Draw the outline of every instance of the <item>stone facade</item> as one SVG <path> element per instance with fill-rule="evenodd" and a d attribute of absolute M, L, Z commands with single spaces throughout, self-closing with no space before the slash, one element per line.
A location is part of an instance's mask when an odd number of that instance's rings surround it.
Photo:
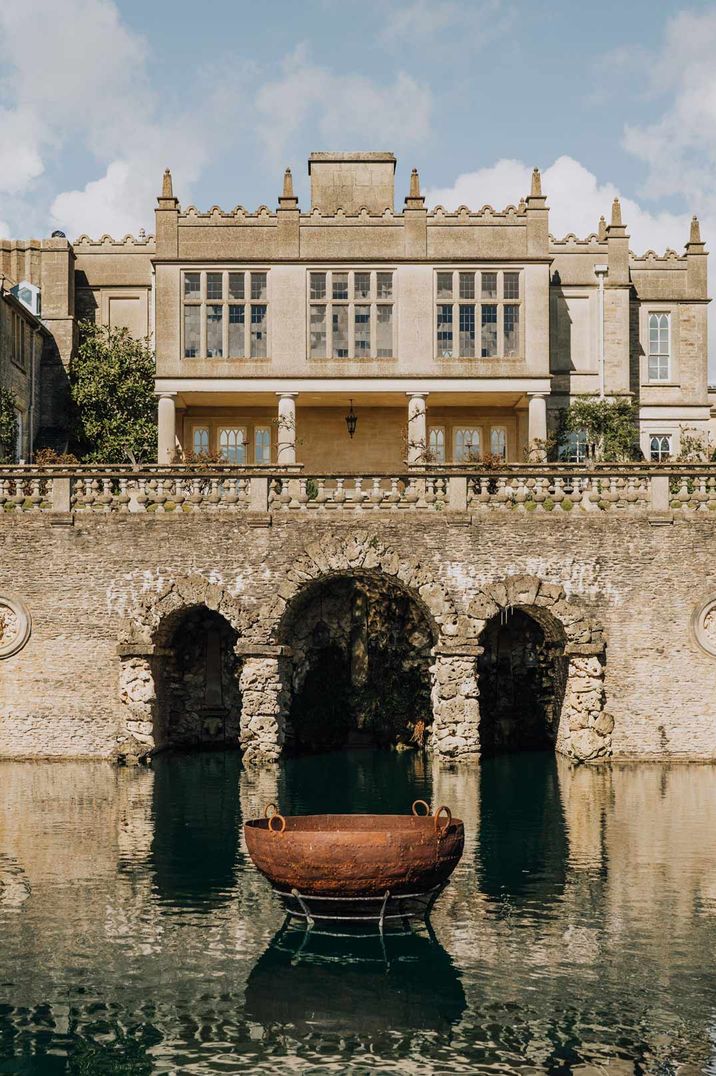
<path fill-rule="evenodd" d="M 557 750 L 575 759 L 633 758 L 716 759 L 716 658 L 702 643 L 710 637 L 710 611 L 716 596 L 716 530 L 711 516 L 654 527 L 646 517 L 502 513 L 479 519 L 413 514 L 409 523 L 400 512 L 371 517 L 370 521 L 275 516 L 272 526 L 254 527 L 246 517 L 181 515 L 76 515 L 72 526 L 61 526 L 43 513 L 4 516 L 0 595 L 9 592 L 9 582 L 32 618 L 32 632 L 22 648 L 2 659 L 0 687 L 0 754 L 9 757 L 138 757 L 162 746 L 165 733 L 158 692 L 176 629 L 187 612 L 202 606 L 219 614 L 233 630 L 242 703 L 239 736 L 247 761 L 273 761 L 282 751 L 292 683 L 291 638 L 283 629 L 295 601 L 316 581 L 368 575 L 400 587 L 422 610 L 435 631 L 432 666 L 433 751 L 445 759 L 468 759 L 479 754 L 480 692 L 477 660 L 486 623 L 505 610 L 527 612 L 566 663 L 567 670 L 556 735 Z"/>
<path fill-rule="evenodd" d="M 315 473 L 339 470 L 363 473 L 397 468 L 406 458 L 450 463 L 491 454 L 516 462 L 554 431 L 561 411 L 577 393 L 631 398 L 638 404 L 641 449 L 677 454 L 686 428 L 704 436 L 713 417 L 707 386 L 707 254 L 695 219 L 683 254 L 633 253 L 618 201 L 586 238 L 550 236 L 547 199 L 537 170 L 525 198 L 505 208 L 427 208 L 415 172 L 402 208 L 396 207 L 392 153 L 310 155 L 311 205 L 301 209 L 288 171 L 276 210 L 181 207 L 167 170 L 157 204 L 155 236 L 0 241 L 0 271 L 13 283 L 25 278 L 42 290 L 42 321 L 52 343 L 43 354 L 40 389 L 42 440 L 60 444 L 66 412 L 66 377 L 81 317 L 150 337 L 156 352 L 160 463 L 188 453 L 220 453 L 235 463 L 299 463 Z M 344 420 L 351 400 L 359 419 L 354 435 L 348 438 Z"/>

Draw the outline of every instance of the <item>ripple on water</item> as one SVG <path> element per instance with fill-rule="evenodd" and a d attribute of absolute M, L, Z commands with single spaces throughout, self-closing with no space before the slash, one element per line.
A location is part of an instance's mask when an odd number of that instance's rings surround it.
<path fill-rule="evenodd" d="M 102 763 L 0 764 L 0 1073 L 289 1072 L 634 1073 L 716 1072 L 716 980 L 711 955 L 716 949 L 716 767 L 621 766 L 573 769 L 559 759 L 539 754 L 496 757 L 462 773 L 434 766 L 421 755 L 363 751 L 288 760 L 274 775 L 245 773 L 236 754 L 165 756 L 150 769 L 118 770 Z M 466 853 L 432 918 L 438 940 L 423 935 L 388 939 L 387 964 L 375 940 L 347 943 L 315 938 L 302 950 L 295 930 L 281 934 L 282 915 L 245 854 L 241 823 L 275 798 L 284 811 L 405 811 L 416 797 L 449 804 L 466 824 Z"/>

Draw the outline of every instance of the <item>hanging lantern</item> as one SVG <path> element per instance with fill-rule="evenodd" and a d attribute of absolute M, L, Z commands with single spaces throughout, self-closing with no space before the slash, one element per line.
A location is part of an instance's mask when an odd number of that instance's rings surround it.
<path fill-rule="evenodd" d="M 350 403 L 349 413 L 345 416 L 345 420 L 349 436 L 352 439 L 355 433 L 357 424 L 357 416 L 354 411 L 351 398 Z"/>

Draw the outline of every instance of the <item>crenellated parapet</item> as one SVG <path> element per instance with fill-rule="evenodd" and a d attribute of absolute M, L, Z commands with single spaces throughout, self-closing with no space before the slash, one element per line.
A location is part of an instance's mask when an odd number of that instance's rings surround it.
<path fill-rule="evenodd" d="M 155 236 L 151 234 L 145 234 L 142 229 L 137 236 L 128 233 L 117 239 L 106 233 L 95 239 L 84 233 L 74 240 L 72 245 L 76 253 L 82 253 L 91 248 L 100 248 L 104 250 L 116 250 L 124 252 L 138 247 L 143 253 L 149 252 L 153 253 L 155 246 Z"/>

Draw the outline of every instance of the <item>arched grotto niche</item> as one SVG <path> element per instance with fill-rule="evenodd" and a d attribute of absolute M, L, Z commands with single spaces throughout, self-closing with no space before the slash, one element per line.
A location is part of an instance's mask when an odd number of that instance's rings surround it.
<path fill-rule="evenodd" d="M 478 671 L 480 695 L 480 736 L 482 752 L 488 754 L 524 750 L 545 750 L 554 748 L 557 740 L 560 717 L 567 679 L 568 661 L 564 653 L 564 636 L 555 622 L 547 622 L 544 613 L 539 617 L 528 609 L 517 607 L 505 607 L 487 621 L 480 638 L 483 652 L 478 659 Z"/>
<path fill-rule="evenodd" d="M 423 746 L 431 724 L 430 677 L 431 653 L 437 635 L 423 604 L 396 582 L 378 573 L 334 574 L 316 579 L 299 592 L 288 606 L 281 625 L 280 638 L 292 653 L 291 699 L 286 734 L 286 748 L 295 752 L 315 751 L 341 747 L 406 745 Z"/>
<path fill-rule="evenodd" d="M 235 650 L 238 633 L 221 614 L 200 604 L 177 614 L 162 632 L 164 645 L 158 648 L 154 659 L 157 696 L 156 747 L 224 746 L 238 746 L 241 714 L 241 693 L 239 685 L 241 666 Z"/>

